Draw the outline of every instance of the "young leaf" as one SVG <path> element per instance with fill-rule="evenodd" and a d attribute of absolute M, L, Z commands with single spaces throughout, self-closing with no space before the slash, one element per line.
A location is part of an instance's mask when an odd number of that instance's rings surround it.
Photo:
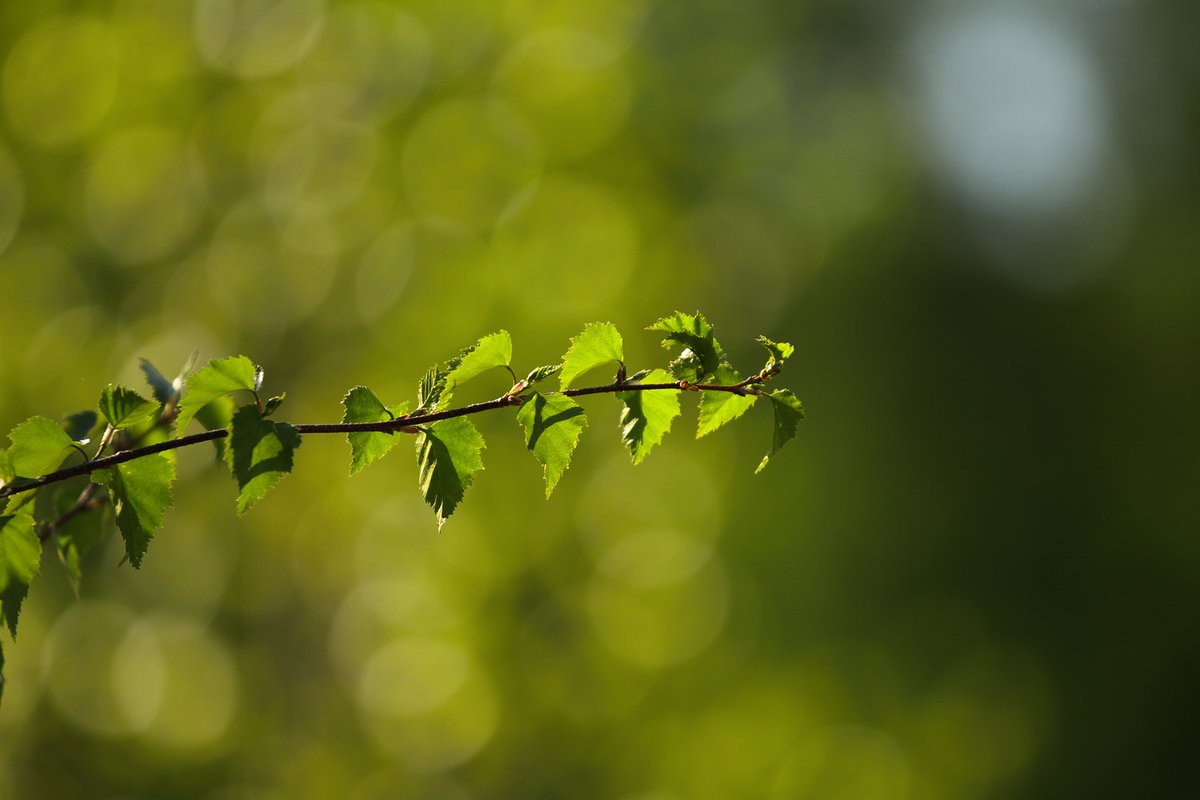
<path fill-rule="evenodd" d="M 446 385 L 446 373 L 442 371 L 436 365 L 429 369 L 423 377 L 418 387 L 417 400 L 417 412 L 435 410 L 441 398 Z"/>
<path fill-rule="evenodd" d="M 407 403 L 390 409 L 384 406 L 369 388 L 357 385 L 349 391 L 342 401 L 345 410 L 342 422 L 351 423 L 382 422 L 407 413 Z M 347 435 L 352 452 L 350 474 L 353 475 L 391 450 L 398 441 L 396 434 L 373 432 L 354 432 Z"/>
<path fill-rule="evenodd" d="M 176 430 L 182 433 L 191 419 L 202 408 L 218 398 L 232 392 L 242 390 L 256 392 L 256 381 L 258 370 L 246 356 L 237 356 L 219 360 L 213 360 L 186 381 L 186 391 L 179 405 Z"/>
<path fill-rule="evenodd" d="M 790 390 L 784 389 L 775 391 L 766 396 L 771 400 L 774 411 L 774 432 L 772 446 L 768 454 L 762 460 L 756 470 L 756 474 L 762 471 L 766 466 L 769 460 L 789 441 L 795 436 L 799 422 L 804 416 L 804 412 L 801 402 L 794 396 Z"/>
<path fill-rule="evenodd" d="M 99 417 L 95 411 L 85 410 L 66 416 L 62 424 L 63 429 L 71 439 L 77 443 L 84 444 L 88 443 L 92 431 L 95 427 Z"/>
<path fill-rule="evenodd" d="M 67 456 L 74 451 L 73 441 L 60 424 L 46 417 L 34 416 L 19 425 L 8 434 L 12 445 L 8 451 L 15 476 L 34 478 L 56 470 Z"/>
<path fill-rule="evenodd" d="M 610 363 L 624 363 L 623 342 L 619 332 L 612 323 L 604 322 L 588 323 L 579 335 L 572 338 L 570 346 L 562 360 L 562 371 L 560 375 L 561 388 L 566 389 L 577 378 L 591 369 Z"/>
<path fill-rule="evenodd" d="M 530 371 L 525 379 L 527 386 L 532 386 L 551 377 L 559 372 L 563 367 L 559 364 L 549 365 L 540 366 Z"/>
<path fill-rule="evenodd" d="M 166 378 L 147 358 L 139 357 L 140 368 L 146 379 L 147 383 L 150 387 L 156 400 L 160 403 L 165 403 L 174 395 L 175 389 L 171 381 Z"/>
<path fill-rule="evenodd" d="M 263 418 L 254 404 L 246 404 L 236 411 L 230 424 L 229 444 L 226 450 L 226 460 L 233 472 L 240 490 L 237 502 L 237 515 L 242 515 L 267 493 L 281 478 L 292 470 L 294 463 L 294 451 L 300 446 L 301 436 L 292 425 Z"/>
<path fill-rule="evenodd" d="M 92 481 L 108 487 L 110 499 L 129 559 L 135 568 L 139 567 L 153 535 L 162 524 L 165 511 L 172 506 L 172 485 L 176 476 L 174 462 L 166 453 L 156 453 L 92 473 Z"/>
<path fill-rule="evenodd" d="M 704 391 L 702 395 L 699 408 L 699 420 L 696 438 L 701 438 L 743 415 L 754 403 L 757 398 L 753 395 L 742 396 L 727 392 Z M 714 374 L 714 381 L 721 385 L 732 385 L 741 382 L 740 374 L 727 365 L 720 365 Z"/>
<path fill-rule="evenodd" d="M 767 364 L 767 368 L 774 366 L 782 367 L 794 351 L 794 346 L 786 342 L 781 342 L 777 343 L 769 339 L 765 336 L 760 335 L 756 341 L 764 347 L 769 352 L 769 359 Z"/>
<path fill-rule="evenodd" d="M 26 505 L 19 513 L 0 516 L 0 613 L 15 638 L 20 610 L 32 579 L 39 573 L 41 548 L 34 528 L 31 506 Z"/>
<path fill-rule="evenodd" d="M 466 489 L 472 484 L 474 473 L 483 469 L 481 452 L 485 446 L 482 436 L 471 422 L 460 416 L 434 423 L 415 437 L 419 471 L 419 484 L 425 500 L 436 512 L 439 531 L 461 501 Z"/>
<path fill-rule="evenodd" d="M 661 319 L 650 326 L 646 330 L 660 331 L 666 334 L 662 343 L 667 350 L 678 344 L 683 348 L 679 356 L 668 367 L 676 379 L 696 383 L 702 382 L 711 376 L 726 359 L 724 352 L 713 336 L 713 329 L 699 311 L 694 316 L 677 311 L 674 315 Z"/>
<path fill-rule="evenodd" d="M 142 397 L 134 391 L 124 387 L 108 384 L 102 391 L 99 402 L 99 408 L 111 426 L 116 429 L 125 429 L 137 426 L 152 419 L 158 411 L 158 404 Z"/>
<path fill-rule="evenodd" d="M 534 392 L 522 405 L 517 414 L 517 420 L 524 429 L 528 448 L 543 466 L 547 499 L 568 467 L 573 453 L 583 429 L 587 424 L 583 409 L 570 398 L 562 395 L 542 395 Z"/>
<path fill-rule="evenodd" d="M 483 337 L 473 345 L 463 350 L 447 363 L 445 383 L 442 400 L 448 402 L 451 394 L 459 386 L 490 369 L 509 366 L 512 356 L 512 347 L 511 338 L 508 332 L 502 330 Z"/>
<path fill-rule="evenodd" d="M 620 420 L 623 441 L 630 450 L 634 464 L 640 463 L 654 446 L 658 444 L 670 429 L 673 419 L 681 413 L 678 390 L 618 392 L 617 397 L 625 404 Z M 646 375 L 644 383 L 663 383 L 672 381 L 671 375 L 660 369 L 654 369 Z"/>

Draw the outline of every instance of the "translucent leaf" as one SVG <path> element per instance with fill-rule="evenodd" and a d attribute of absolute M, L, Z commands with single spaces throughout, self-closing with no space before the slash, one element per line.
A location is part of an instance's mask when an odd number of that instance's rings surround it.
<path fill-rule="evenodd" d="M 446 385 L 446 373 L 435 366 L 429 369 L 423 377 L 418 387 L 417 400 L 417 411 L 431 411 L 436 409 Z"/>
<path fill-rule="evenodd" d="M 774 429 L 772 445 L 770 451 L 762 460 L 756 470 L 756 474 L 762 471 L 766 466 L 769 460 L 789 441 L 796 435 L 799 421 L 804 417 L 803 405 L 789 390 L 784 389 L 773 392 L 767 396 L 772 402 L 774 413 Z"/>
<path fill-rule="evenodd" d="M 225 456 L 239 486 L 237 513 L 242 516 L 294 467 L 294 451 L 300 446 L 301 436 L 292 425 L 263 418 L 254 404 L 246 404 L 236 411 L 230 424 L 230 434 Z"/>
<path fill-rule="evenodd" d="M 172 506 L 172 487 L 176 474 L 174 462 L 168 454 L 156 453 L 92 473 L 92 481 L 108 487 L 110 499 L 129 559 L 135 568 L 139 567 L 151 539 L 162 524 L 165 511 Z"/>
<path fill-rule="evenodd" d="M 232 419 L 235 406 L 233 399 L 226 395 L 217 398 L 200 409 L 195 415 L 195 419 L 207 430 L 214 430 L 228 427 Z M 212 440 L 218 460 L 223 463 L 227 446 L 227 440 L 223 438 Z"/>
<path fill-rule="evenodd" d="M 571 339 L 570 347 L 563 357 L 560 377 L 561 387 L 566 390 L 574 380 L 591 369 L 607 364 L 624 362 L 623 341 L 614 324 L 606 322 L 588 323 L 579 335 Z"/>
<path fill-rule="evenodd" d="M 35 416 L 20 424 L 9 433 L 11 444 L 8 453 L 15 476 L 34 478 L 57 470 L 69 453 L 74 452 L 73 441 L 60 424 L 45 417 Z"/>
<path fill-rule="evenodd" d="M 754 403 L 757 398 L 753 395 L 742 396 L 727 392 L 703 391 L 700 403 L 697 438 L 701 438 L 743 415 Z M 714 374 L 714 382 L 721 385 L 733 385 L 741 382 L 741 376 L 733 369 L 726 365 L 721 365 Z"/>
<path fill-rule="evenodd" d="M 175 389 L 171 381 L 166 378 L 147 358 L 139 357 L 140 368 L 146 379 L 147 383 L 150 387 L 156 400 L 160 403 L 165 403 L 174 395 Z"/>
<path fill-rule="evenodd" d="M 286 391 L 280 395 L 271 397 L 264 403 L 263 416 L 270 416 L 274 414 L 282 404 L 282 403 L 286 398 Z"/>
<path fill-rule="evenodd" d="M 419 471 L 419 485 L 425 500 L 433 509 L 437 516 L 439 530 L 461 501 L 466 489 L 472 484 L 474 473 L 483 469 L 481 453 L 485 445 L 483 438 L 471 422 L 462 416 L 434 423 L 417 435 L 416 447 Z"/>
<path fill-rule="evenodd" d="M 349 391 L 342 401 L 345 408 L 342 423 L 359 423 L 382 422 L 407 413 L 407 403 L 390 409 L 384 406 L 369 388 L 357 385 Z M 396 434 L 373 432 L 354 432 L 347 435 L 352 452 L 350 475 L 354 474 L 383 456 L 393 448 L 398 441 Z"/>
<path fill-rule="evenodd" d="M 483 337 L 473 345 L 465 349 L 447 363 L 445 382 L 442 401 L 447 403 L 454 389 L 490 369 L 509 366 L 512 356 L 512 347 L 511 338 L 508 332 L 502 330 Z"/>
<path fill-rule="evenodd" d="M 558 373 L 562 367 L 559 363 L 554 365 L 548 365 L 540 366 L 530 371 L 525 379 L 528 387 L 547 379 Z"/>
<path fill-rule="evenodd" d="M 694 315 L 677 312 L 673 315 L 662 319 L 649 326 L 648 330 L 664 332 L 663 346 L 669 349 L 677 345 L 683 348 L 678 358 L 669 365 L 670 372 L 677 379 L 699 384 L 712 376 L 720 365 L 726 361 L 725 354 L 713 336 L 713 330 L 703 315 L 698 312 Z"/>
<path fill-rule="evenodd" d="M 179 405 L 179 413 L 177 419 L 177 430 L 182 433 L 191 419 L 199 410 L 213 401 L 229 393 L 241 390 L 253 392 L 258 371 L 254 364 L 246 356 L 238 356 L 219 360 L 214 360 L 186 380 L 186 390 Z"/>
<path fill-rule="evenodd" d="M 764 347 L 769 352 L 768 368 L 772 366 L 783 366 L 787 359 L 794 353 L 794 346 L 789 343 L 783 342 L 778 343 L 760 335 L 756 341 Z"/>
<path fill-rule="evenodd" d="M 102 391 L 99 401 L 100 410 L 113 428 L 120 429 L 131 428 L 149 421 L 157 414 L 159 407 L 158 403 L 145 399 L 134 391 L 125 387 L 109 384 Z"/>
<path fill-rule="evenodd" d="M 34 529 L 31 506 L 27 505 L 18 513 L 0 516 L 0 613 L 15 638 L 20 610 L 30 584 L 40 569 L 40 543 Z"/>
<path fill-rule="evenodd" d="M 524 430 L 528 448 L 543 466 L 546 486 L 546 497 L 550 496 L 555 486 L 567 469 L 583 429 L 587 423 L 583 409 L 570 398 L 562 395 L 545 396 L 534 392 L 518 410 L 517 419 Z"/>
<path fill-rule="evenodd" d="M 678 390 L 651 390 L 620 392 L 616 395 L 625 405 L 620 418 L 620 422 L 623 441 L 630 450 L 634 464 L 640 463 L 654 446 L 658 444 L 669 430 L 673 421 L 681 412 Z M 671 375 L 660 369 L 655 369 L 646 374 L 645 383 L 666 383 L 672 380 Z"/>
<path fill-rule="evenodd" d="M 62 425 L 64 432 L 74 441 L 81 444 L 86 444 L 99 418 L 97 412 L 90 410 L 85 410 L 69 415 L 64 418 Z"/>

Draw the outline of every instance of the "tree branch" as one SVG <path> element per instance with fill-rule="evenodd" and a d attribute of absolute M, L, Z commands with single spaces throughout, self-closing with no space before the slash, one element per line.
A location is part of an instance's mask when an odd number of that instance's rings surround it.
<path fill-rule="evenodd" d="M 125 450 L 36 478 L 0 487 L 0 498 L 12 496 L 150 455 L 229 437 L 229 429 L 218 428 L 149 445 Z M 447 410 L 399 417 L 380 422 L 360 423 L 292 424 L 299 434 L 345 434 L 359 432 L 375 432 L 386 433 L 413 432 L 416 427 L 447 419 L 470 415 L 522 404 L 526 399 L 517 394 L 507 394 L 496 399 Z M 765 376 L 762 372 L 733 385 L 690 384 L 686 381 L 659 383 L 618 383 L 546 393 L 572 397 L 609 393 L 666 390 L 682 390 L 726 392 L 743 396 L 754 393 L 752 386 L 763 381 Z"/>

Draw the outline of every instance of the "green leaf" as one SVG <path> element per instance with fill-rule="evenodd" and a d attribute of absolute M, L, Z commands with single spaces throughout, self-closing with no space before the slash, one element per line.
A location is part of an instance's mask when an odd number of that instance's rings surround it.
<path fill-rule="evenodd" d="M 11 444 L 8 453 L 16 476 L 31 478 L 38 477 L 58 469 L 67 455 L 74 451 L 73 441 L 60 424 L 45 417 L 35 416 L 20 424 L 9 433 Z"/>
<path fill-rule="evenodd" d="M 227 428 L 232 420 L 235 404 L 232 398 L 226 395 L 217 398 L 200 409 L 195 413 L 195 418 L 207 430 L 214 430 L 222 428 Z M 212 440 L 219 462 L 224 462 L 228 441 L 224 438 Z"/>
<path fill-rule="evenodd" d="M 435 365 L 429 369 L 423 377 L 418 387 L 417 400 L 417 412 L 430 411 L 435 410 L 441 398 L 446 385 L 446 373 L 442 371 Z"/>
<path fill-rule="evenodd" d="M 69 415 L 64 418 L 62 425 L 64 432 L 74 441 L 81 444 L 85 444 L 89 441 L 91 433 L 96 426 L 99 416 L 95 411 L 85 410 Z"/>
<path fill-rule="evenodd" d="M 561 388 L 566 389 L 577 378 L 591 369 L 610 363 L 623 363 L 624 359 L 622 338 L 614 324 L 607 322 L 588 323 L 579 335 L 571 339 L 571 343 L 562 360 L 562 371 L 560 375 Z"/>
<path fill-rule="evenodd" d="M 703 437 L 744 414 L 756 401 L 756 395 L 743 396 L 727 392 L 703 391 L 700 403 L 697 438 Z M 721 385 L 734 385 L 742 380 L 740 375 L 728 365 L 720 365 L 714 375 L 714 381 Z"/>
<path fill-rule="evenodd" d="M 176 430 L 182 433 L 191 419 L 202 408 L 218 398 L 235 391 L 243 390 L 252 392 L 256 391 L 256 380 L 258 376 L 258 369 L 246 356 L 237 356 L 219 360 L 212 360 L 203 368 L 186 380 L 186 390 L 180 403 Z"/>
<path fill-rule="evenodd" d="M 156 453 L 92 473 L 92 481 L 108 487 L 110 499 L 129 559 L 135 568 L 139 567 L 152 537 L 162 525 L 165 512 L 172 504 L 172 485 L 176 476 L 173 459 L 165 453 Z"/>
<path fill-rule="evenodd" d="M 777 343 L 760 334 L 756 341 L 764 347 L 769 352 L 769 359 L 767 364 L 767 368 L 774 366 L 782 367 L 794 351 L 794 347 L 791 343 L 781 342 Z"/>
<path fill-rule="evenodd" d="M 562 367 L 561 363 L 553 365 L 546 365 L 537 367 L 529 372 L 525 380 L 528 386 L 532 386 L 551 377 L 559 372 Z"/>
<path fill-rule="evenodd" d="M 419 472 L 419 485 L 425 500 L 433 509 L 437 516 L 439 530 L 461 501 L 466 489 L 472 484 L 474 473 L 483 469 L 481 453 L 485 446 L 483 438 L 473 424 L 462 416 L 434 423 L 416 436 L 416 444 Z"/>
<path fill-rule="evenodd" d="M 160 403 L 166 403 L 174 394 L 176 390 L 174 386 L 147 358 L 139 357 L 140 368 L 146 379 L 147 383 L 150 387 L 156 400 Z"/>
<path fill-rule="evenodd" d="M 13 466 L 10 453 L 6 450 L 0 449 L 0 488 L 1 488 L 16 477 L 15 469 Z"/>
<path fill-rule="evenodd" d="M 294 467 L 294 451 L 301 445 L 301 436 L 291 424 L 264 419 L 259 413 L 255 404 L 245 404 L 236 411 L 230 424 L 229 445 L 226 449 L 226 460 L 233 472 L 240 490 L 237 502 L 237 512 L 239 516 L 245 513 Z"/>
<path fill-rule="evenodd" d="M 517 420 L 524 429 L 527 446 L 543 466 L 547 499 L 569 465 L 572 455 L 587 421 L 582 408 L 570 398 L 562 395 L 545 396 L 535 392 L 522 404 L 517 414 Z"/>
<path fill-rule="evenodd" d="M 407 412 L 408 403 L 390 409 L 382 404 L 370 389 L 362 386 L 355 386 L 349 391 L 342 401 L 345 408 L 342 423 L 358 423 L 381 422 L 402 416 Z M 353 475 L 389 452 L 399 440 L 395 434 L 375 432 L 354 432 L 347 435 L 352 452 L 350 474 Z"/>
<path fill-rule="evenodd" d="M 804 417 L 803 406 L 790 390 L 784 389 L 775 391 L 766 396 L 771 400 L 774 411 L 774 434 L 771 448 L 769 452 L 762 460 L 756 470 L 756 474 L 762 471 L 766 466 L 769 460 L 789 441 L 796 435 L 799 421 Z"/>
<path fill-rule="evenodd" d="M 269 398 L 264 404 L 263 415 L 268 417 L 274 414 L 282 404 L 282 403 L 286 398 L 286 392 L 284 392 L 279 395 Z"/>
<path fill-rule="evenodd" d="M 96 500 L 92 500 L 101 506 L 75 516 L 64 525 L 54 531 L 54 540 L 60 560 L 67 574 L 68 581 L 77 597 L 80 592 L 83 574 L 83 562 L 106 538 L 109 532 L 110 504 Z M 74 502 L 74 497 L 69 497 L 58 507 L 57 514 L 64 512 Z"/>
<path fill-rule="evenodd" d="M 39 573 L 41 549 L 40 543 L 34 529 L 31 507 L 27 505 L 20 512 L 0 517 L 0 613 L 15 638 L 20 610 L 32 579 Z"/>
<path fill-rule="evenodd" d="M 102 391 L 99 402 L 99 408 L 111 426 L 117 429 L 127 429 L 149 421 L 154 417 L 159 408 L 158 403 L 145 399 L 134 391 L 125 387 L 108 384 Z"/>
<path fill-rule="evenodd" d="M 510 364 L 512 356 L 512 347 L 511 338 L 508 332 L 502 330 L 483 337 L 473 345 L 463 350 L 446 364 L 445 386 L 441 402 L 448 402 L 453 391 L 459 386 L 493 368 L 506 367 Z"/>
<path fill-rule="evenodd" d="M 661 319 L 650 326 L 646 330 L 665 332 L 663 347 L 669 349 L 679 345 L 683 348 L 679 356 L 669 366 L 670 372 L 677 379 L 699 384 L 709 378 L 726 359 L 724 352 L 714 337 L 712 327 L 699 311 L 694 316 L 677 311 L 674 315 Z"/>
<path fill-rule="evenodd" d="M 678 390 L 621 391 L 616 395 L 625 405 L 620 420 L 623 441 L 630 451 L 634 465 L 640 463 L 654 446 L 658 444 L 669 430 L 673 421 L 681 412 Z M 672 376 L 662 369 L 654 369 L 646 375 L 644 383 L 666 383 L 672 381 Z"/>

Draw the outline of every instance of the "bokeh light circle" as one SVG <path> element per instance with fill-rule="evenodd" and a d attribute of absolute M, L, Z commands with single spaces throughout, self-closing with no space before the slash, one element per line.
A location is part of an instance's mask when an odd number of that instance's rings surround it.
<path fill-rule="evenodd" d="M 295 65 L 314 44 L 324 19 L 325 8 L 322 0 L 199 0 L 195 6 L 194 29 L 197 44 L 203 58 L 211 67 L 245 78 L 262 78 L 279 73 Z"/>
<path fill-rule="evenodd" d="M 0 141 L 0 255 L 4 252 L 18 230 L 25 203 L 25 190 L 19 168 L 6 147 Z"/>
<path fill-rule="evenodd" d="M 109 111 L 117 92 L 120 50 L 112 28 L 98 19 L 82 15 L 65 15 L 46 19 L 25 32 L 13 47 L 4 66 L 3 81 L 3 100 L 12 127 L 24 140 L 50 149 L 73 142 L 93 131 Z"/>

